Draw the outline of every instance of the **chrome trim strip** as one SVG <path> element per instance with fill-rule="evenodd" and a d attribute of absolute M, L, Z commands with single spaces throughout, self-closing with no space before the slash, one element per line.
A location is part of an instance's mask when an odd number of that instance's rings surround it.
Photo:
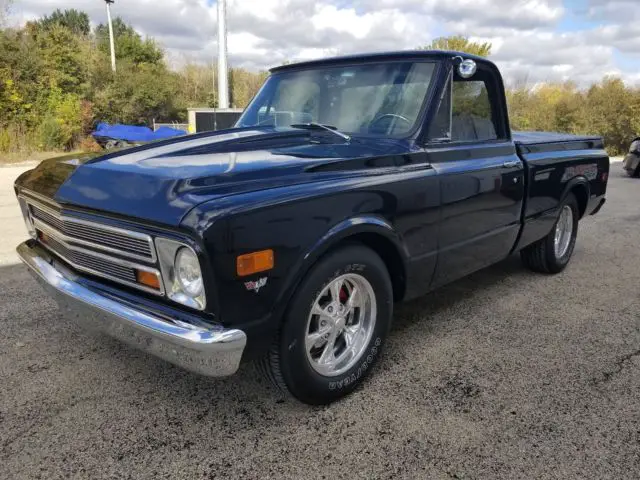
<path fill-rule="evenodd" d="M 152 237 L 149 235 L 103 224 L 75 218 L 63 215 L 40 203 L 29 198 L 28 195 L 37 195 L 27 191 L 22 191 L 19 197 L 24 199 L 30 205 L 32 205 L 64 223 L 65 222 L 78 224 L 105 231 L 115 233 L 138 240 L 142 240 L 147 243 L 151 257 L 147 257 L 121 250 L 115 249 L 91 242 L 71 237 L 70 238 L 84 242 L 85 245 L 108 251 L 151 263 L 155 263 L 157 258 Z M 56 205 L 49 200 L 46 201 L 50 204 Z M 27 196 L 22 195 L 26 192 Z"/>
<path fill-rule="evenodd" d="M 30 237 L 32 238 L 36 238 L 36 232 L 33 223 L 28 204 L 23 198 L 18 197 L 18 201 L 23 217 L 24 222 Z"/>
<path fill-rule="evenodd" d="M 64 240 L 57 236 L 58 232 L 48 226 L 42 229 L 42 225 L 36 218 L 36 228 L 51 236 L 58 242 L 62 244 L 65 248 L 104 260 L 121 266 L 144 271 L 154 274 L 158 277 L 161 289 L 157 290 L 150 288 L 140 284 L 131 282 L 115 277 L 104 272 L 97 271 L 89 267 L 79 265 L 63 255 L 45 243 L 38 242 L 44 247 L 52 253 L 63 259 L 67 263 L 76 269 L 94 275 L 150 293 L 160 296 L 164 296 L 164 284 L 160 272 L 156 269 L 150 268 L 147 266 L 134 264 L 126 261 L 102 255 L 92 251 L 69 245 Z"/>
<path fill-rule="evenodd" d="M 100 331 L 131 345 L 181 367 L 202 375 L 217 377 L 232 375 L 238 369 L 247 340 L 246 334 L 241 330 L 225 328 L 219 325 L 204 328 L 177 321 L 168 320 L 123 304 L 114 299 L 102 295 L 78 283 L 50 264 L 44 250 L 38 247 L 32 240 L 18 246 L 17 253 L 47 293 L 51 295 L 59 305 L 61 310 L 84 327 Z"/>
<path fill-rule="evenodd" d="M 30 190 L 25 189 L 21 189 L 20 191 L 20 195 L 18 196 L 23 196 L 21 195 L 25 194 L 32 197 L 31 199 L 27 198 L 26 201 L 33 200 L 33 199 L 41 201 L 51 205 L 55 207 L 60 208 L 60 205 L 55 202 L 55 200 L 51 199 Z"/>

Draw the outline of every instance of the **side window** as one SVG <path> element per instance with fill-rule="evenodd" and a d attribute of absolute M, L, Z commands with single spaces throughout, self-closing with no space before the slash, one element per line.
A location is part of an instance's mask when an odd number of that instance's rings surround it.
<path fill-rule="evenodd" d="M 495 111 L 495 102 L 491 100 L 496 98 L 495 87 L 491 80 L 491 75 L 486 72 L 479 71 L 475 76 L 467 80 L 462 79 L 456 74 L 450 77 L 445 88 L 436 113 L 430 126 L 428 138 L 431 143 L 465 142 L 478 142 L 496 140 L 502 136 L 498 133 L 502 131 L 496 123 L 500 113 Z"/>
<path fill-rule="evenodd" d="M 451 142 L 451 125 L 452 117 L 451 103 L 452 97 L 451 86 L 451 78 L 449 78 L 441 96 L 438 110 L 435 115 L 430 126 L 428 137 L 430 142 L 437 143 Z"/>
<path fill-rule="evenodd" d="M 498 139 L 497 130 L 486 83 L 482 80 L 460 81 L 456 80 L 453 84 L 452 99 L 452 120 L 451 131 L 452 141 L 485 141 Z"/>
<path fill-rule="evenodd" d="M 301 81 L 285 80 L 280 82 L 269 110 L 265 107 L 261 108 L 258 114 L 258 124 L 289 125 L 295 123 L 306 123 L 318 121 L 320 88 L 315 82 L 307 81 Z"/>

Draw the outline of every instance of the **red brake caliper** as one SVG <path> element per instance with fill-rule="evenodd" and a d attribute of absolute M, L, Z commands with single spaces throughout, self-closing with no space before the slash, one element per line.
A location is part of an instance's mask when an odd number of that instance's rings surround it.
<path fill-rule="evenodd" d="M 343 286 L 340 291 L 339 296 L 340 302 L 344 304 L 347 301 L 348 297 L 348 292 L 346 288 L 346 287 Z"/>

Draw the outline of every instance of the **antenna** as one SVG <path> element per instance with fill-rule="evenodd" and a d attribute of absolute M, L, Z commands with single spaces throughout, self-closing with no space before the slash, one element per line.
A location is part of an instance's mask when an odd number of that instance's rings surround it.
<path fill-rule="evenodd" d="M 227 37 L 226 14 L 226 0 L 217 0 L 218 10 L 217 9 L 218 16 L 218 107 L 224 109 L 229 108 L 229 95 L 228 76 L 227 53 Z"/>

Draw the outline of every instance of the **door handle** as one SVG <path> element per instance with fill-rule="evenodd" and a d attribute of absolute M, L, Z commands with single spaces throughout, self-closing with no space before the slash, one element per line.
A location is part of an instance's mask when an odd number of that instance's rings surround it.
<path fill-rule="evenodd" d="M 505 161 L 503 164 L 503 168 L 512 168 L 519 167 L 521 164 L 522 163 L 518 160 L 508 160 L 510 161 Z"/>

